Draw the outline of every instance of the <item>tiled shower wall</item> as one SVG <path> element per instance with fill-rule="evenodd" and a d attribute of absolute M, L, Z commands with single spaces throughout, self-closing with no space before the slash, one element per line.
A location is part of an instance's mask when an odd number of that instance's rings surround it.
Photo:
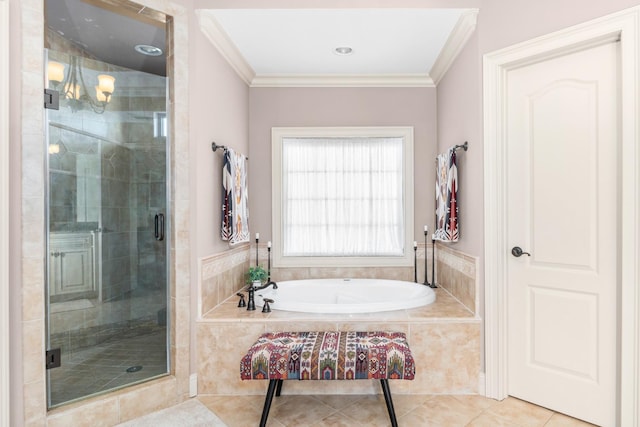
<path fill-rule="evenodd" d="M 101 283 L 101 296 L 104 302 L 126 297 L 133 288 L 160 289 L 166 285 L 166 247 L 164 242 L 158 242 L 154 235 L 154 218 L 157 213 L 166 214 L 166 136 L 154 136 L 154 112 L 166 112 L 165 78 L 108 66 L 109 70 L 117 76 L 117 90 L 103 115 L 83 110 L 72 113 L 63 105 L 61 111 L 51 112 L 50 144 L 57 144 L 59 152 L 50 155 L 51 204 L 51 231 L 76 231 L 101 229 Z M 156 96 L 127 94 L 126 87 L 142 87 L 156 89 Z M 83 64 L 94 69 L 105 68 L 105 64 L 84 57 Z M 50 59 L 69 62 L 66 54 L 50 50 Z"/>

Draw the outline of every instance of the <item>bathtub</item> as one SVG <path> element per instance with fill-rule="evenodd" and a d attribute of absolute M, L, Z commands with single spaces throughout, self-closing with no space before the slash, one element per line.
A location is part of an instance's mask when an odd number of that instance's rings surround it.
<path fill-rule="evenodd" d="M 272 309 L 277 310 L 313 313 L 370 313 L 414 308 L 430 304 L 435 301 L 435 292 L 428 286 L 412 282 L 380 279 L 311 279 L 277 282 L 278 289 L 269 288 L 256 292 L 255 299 L 256 305 L 263 306 L 263 298 L 269 298 L 276 301 L 270 305 Z"/>

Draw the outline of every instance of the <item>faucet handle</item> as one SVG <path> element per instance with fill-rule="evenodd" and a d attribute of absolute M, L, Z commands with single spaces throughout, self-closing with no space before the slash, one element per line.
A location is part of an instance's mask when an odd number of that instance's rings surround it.
<path fill-rule="evenodd" d="M 263 306 L 262 312 L 265 313 L 270 313 L 271 311 L 270 307 L 270 303 L 274 303 L 275 301 L 272 299 L 267 298 L 263 298 L 264 305 Z"/>
<path fill-rule="evenodd" d="M 236 295 L 240 297 L 238 304 L 238 307 L 246 307 L 245 296 L 243 293 L 239 292 Z"/>

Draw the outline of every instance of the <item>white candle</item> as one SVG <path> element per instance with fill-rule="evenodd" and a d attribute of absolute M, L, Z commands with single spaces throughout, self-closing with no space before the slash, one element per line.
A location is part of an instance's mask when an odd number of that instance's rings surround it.
<path fill-rule="evenodd" d="M 428 227 L 426 224 L 424 227 L 424 233 L 426 234 L 428 231 Z"/>
<path fill-rule="evenodd" d="M 258 240 L 259 240 L 259 233 L 256 233 L 255 235 L 255 239 Z"/>
<path fill-rule="evenodd" d="M 432 240 L 435 240 L 435 234 L 432 234 L 432 238 L 431 236 Z"/>
<path fill-rule="evenodd" d="M 414 241 L 413 243 L 413 247 L 416 248 L 417 248 L 417 241 Z"/>
<path fill-rule="evenodd" d="M 271 248 L 271 241 L 268 241 L 267 246 L 269 248 Z"/>

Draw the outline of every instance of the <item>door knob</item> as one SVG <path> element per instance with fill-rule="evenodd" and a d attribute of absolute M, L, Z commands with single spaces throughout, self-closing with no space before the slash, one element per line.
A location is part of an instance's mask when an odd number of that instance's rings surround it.
<path fill-rule="evenodd" d="M 531 254 L 527 252 L 525 252 L 518 246 L 516 246 L 512 248 L 511 252 L 513 256 L 518 257 L 522 256 L 523 255 L 531 256 Z"/>

